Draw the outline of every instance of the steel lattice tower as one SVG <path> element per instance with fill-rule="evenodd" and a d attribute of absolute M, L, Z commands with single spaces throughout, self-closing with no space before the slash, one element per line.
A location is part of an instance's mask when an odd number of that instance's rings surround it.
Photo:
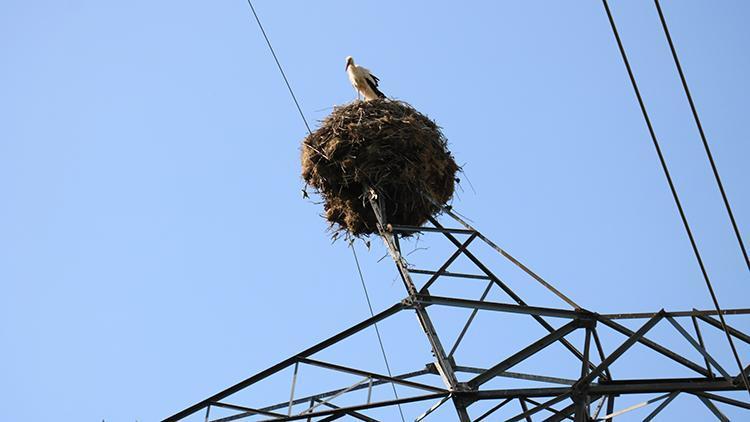
<path fill-rule="evenodd" d="M 456 420 L 465 421 L 499 420 L 499 412 L 508 410 L 513 402 L 518 410 L 505 421 L 537 420 L 610 421 L 629 410 L 654 404 L 645 420 L 650 421 L 681 394 L 702 403 L 719 421 L 729 420 L 715 404 L 719 403 L 743 409 L 750 418 L 750 401 L 727 397 L 721 393 L 746 389 L 740 375 L 724 369 L 710 353 L 710 337 L 700 329 L 722 330 L 715 311 L 696 310 L 643 313 L 600 314 L 584 309 L 468 224 L 449 208 L 442 209 L 460 228 L 449 228 L 432 218 L 428 227 L 393 226 L 384 221 L 383 204 L 372 196 L 370 203 L 379 221 L 379 231 L 408 294 L 406 298 L 381 312 L 293 356 L 169 417 L 164 421 L 178 421 L 203 410 L 206 421 L 260 420 L 289 421 L 293 420 L 326 421 L 342 418 L 367 421 L 379 420 L 366 414 L 368 410 L 411 403 L 424 403 L 424 411 L 416 420 L 428 418 L 438 407 L 453 406 Z M 315 355 L 376 324 L 402 312 L 414 312 L 434 357 L 433 361 L 410 372 L 390 376 L 318 359 Z M 472 325 L 477 312 L 491 312 L 502 316 L 519 315 L 532 319 L 548 333 L 532 343 L 513 345 L 516 351 L 488 367 L 479 368 L 463 365 L 454 358 L 453 351 Z M 489 246 L 564 303 L 564 307 L 538 307 L 527 303 L 471 251 L 479 242 Z M 618 379 L 610 368 L 614 362 L 628 359 L 632 348 L 638 343 L 678 369 L 675 377 Z M 407 263 L 401 253 L 399 234 L 420 232 L 433 241 L 446 240 L 454 251 L 436 268 L 419 268 Z M 550 375 L 513 372 L 509 370 L 554 344 L 561 344 L 566 351 L 556 359 L 569 359 L 581 369 L 578 377 L 564 379 Z M 357 383 L 304 396 L 295 396 L 296 373 L 303 365 L 358 377 Z M 291 367 L 293 374 L 287 395 L 263 406 L 249 406 L 233 400 L 246 389 Z M 430 307 L 448 307 L 470 309 L 471 313 L 452 349 L 448 354 L 428 312 Z M 484 293 L 477 299 L 430 295 L 429 288 L 437 282 L 456 282 L 472 279 L 487 282 Z M 657 339 L 653 329 L 660 323 L 674 332 L 702 357 L 702 363 L 689 359 Z M 397 399 L 372 401 L 372 391 L 393 383 L 416 393 Z M 644 402 L 618 410 L 615 405 L 615 397 L 646 394 L 649 398 Z M 472 273 L 448 271 L 460 256 L 467 258 L 476 270 Z M 600 339 L 605 330 L 620 337 L 619 345 L 606 351 Z M 505 303 L 485 300 L 491 288 L 500 289 L 509 300 Z M 729 335 L 746 344 L 750 344 L 750 336 L 729 326 Z M 750 309 L 723 310 L 724 315 L 749 315 Z M 623 320 L 640 320 L 640 328 L 632 329 L 622 324 Z M 504 380 L 524 383 L 522 387 L 503 388 Z M 418 288 L 413 279 L 416 274 L 427 280 Z M 212 409 L 225 411 L 224 416 L 212 418 Z M 351 397 L 345 406 L 333 403 L 347 396 Z"/>

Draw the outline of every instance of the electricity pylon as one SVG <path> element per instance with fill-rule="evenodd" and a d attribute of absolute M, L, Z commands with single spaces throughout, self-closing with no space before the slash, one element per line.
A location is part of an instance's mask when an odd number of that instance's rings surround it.
<path fill-rule="evenodd" d="M 371 194 L 370 203 L 378 219 L 379 233 L 406 289 L 407 297 L 379 313 L 291 357 L 169 417 L 164 421 L 179 421 L 199 413 L 206 421 L 225 422 L 237 420 L 326 421 L 342 418 L 367 421 L 378 421 L 369 411 L 423 402 L 424 410 L 415 420 L 419 421 L 452 406 L 452 419 L 462 421 L 503 420 L 512 421 L 610 421 L 626 412 L 652 405 L 645 421 L 653 419 L 679 396 L 688 397 L 706 407 L 706 413 L 722 421 L 729 420 L 716 403 L 744 410 L 750 419 L 750 402 L 727 396 L 728 392 L 746 389 L 739 374 L 724 368 L 710 352 L 709 341 L 714 337 L 704 330 L 722 330 L 714 310 L 671 311 L 659 310 L 649 313 L 600 314 L 584 309 L 467 223 L 449 208 L 443 207 L 444 214 L 458 224 L 458 228 L 445 227 L 433 217 L 426 227 L 394 226 L 385 221 L 382 202 Z M 411 371 L 392 376 L 320 359 L 316 356 L 370 327 L 404 312 L 415 312 L 434 359 Z M 473 325 L 479 312 L 505 317 L 521 315 L 530 318 L 545 333 L 534 341 L 516 344 L 513 338 L 502 338 L 514 350 L 486 367 L 469 366 L 457 361 L 454 353 Z M 560 301 L 564 307 L 544 307 L 530 305 L 472 252 L 478 243 L 489 247 Z M 417 233 L 427 237 L 440 237 L 450 245 L 452 253 L 434 268 L 417 267 L 404 259 L 399 242 L 400 235 Z M 628 359 L 635 345 L 651 352 L 650 358 L 675 375 L 666 377 L 617 378 L 611 365 Z M 298 371 L 308 367 L 356 377 L 356 382 L 303 395 L 295 395 Z M 466 308 L 471 311 L 448 353 L 430 315 L 431 307 Z M 575 365 L 575 376 L 564 378 L 550 374 L 509 371 L 534 358 L 552 345 L 559 345 L 555 361 Z M 293 373 L 284 397 L 262 405 L 245 404 L 254 394 L 245 392 L 258 383 L 278 375 L 285 370 Z M 456 281 L 487 283 L 479 299 L 432 295 L 429 289 L 437 284 Z M 675 333 L 699 360 L 690 359 L 677 350 L 656 337 L 654 326 L 665 325 L 672 344 Z M 399 386 L 401 394 L 399 398 L 374 400 L 372 395 L 390 385 Z M 632 395 L 647 396 L 645 401 L 616 410 L 615 398 Z M 473 272 L 457 272 L 448 270 L 460 257 L 472 267 Z M 729 326 L 729 335 L 749 345 L 750 336 Z M 486 300 L 492 289 L 498 290 L 508 299 L 502 302 Z M 726 315 L 748 315 L 750 309 L 729 309 L 721 312 Z M 618 341 L 608 350 L 601 340 L 605 333 Z M 419 289 L 413 279 L 417 277 L 424 279 Z M 640 323 L 637 327 L 627 328 L 627 321 Z M 496 330 L 491 335 L 497 337 L 503 334 Z M 644 359 L 642 352 L 632 359 Z"/>

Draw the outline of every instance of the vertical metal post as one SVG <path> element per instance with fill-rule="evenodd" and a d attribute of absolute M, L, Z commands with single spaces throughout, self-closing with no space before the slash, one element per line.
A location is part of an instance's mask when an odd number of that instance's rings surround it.
<path fill-rule="evenodd" d="M 588 405 L 589 398 L 587 390 L 589 386 L 583 385 L 584 389 L 581 394 L 574 398 L 576 405 L 575 418 L 575 422 L 587 422 L 589 418 Z M 583 353 L 584 357 L 582 362 L 581 373 L 581 379 L 587 376 L 589 371 L 589 364 L 588 366 L 590 351 L 592 331 L 590 327 L 586 327 L 585 332 L 584 348 Z"/>
<path fill-rule="evenodd" d="M 299 362 L 295 362 L 295 363 L 291 387 L 290 397 L 288 409 L 288 416 L 291 416 L 292 412 L 293 402 L 294 398 L 294 394 L 296 382 L 298 372 Z"/>
<path fill-rule="evenodd" d="M 205 421 L 206 422 L 210 421 L 209 420 L 210 414 L 211 404 L 208 404 L 206 408 Z"/>
<path fill-rule="evenodd" d="M 430 343 L 435 360 L 435 365 L 446 387 L 451 391 L 456 391 L 459 387 L 453 366 L 448 358 L 431 320 L 423 305 L 415 300 L 419 293 L 412 280 L 410 274 L 396 243 L 393 233 L 388 230 L 382 198 L 378 197 L 375 191 L 366 187 L 364 193 L 367 197 L 377 220 L 378 230 L 399 272 L 410 299 L 414 301 L 412 306 L 416 313 L 418 320 Z M 470 421 L 469 417 L 464 404 L 459 400 L 453 400 L 460 421 Z"/>
<path fill-rule="evenodd" d="M 367 400 L 367 404 L 369 404 L 371 403 L 371 399 L 372 391 L 373 381 L 372 377 L 369 378 L 368 387 Z"/>
<path fill-rule="evenodd" d="M 614 413 L 614 407 L 615 395 L 609 395 L 608 398 L 607 406 L 607 410 L 606 414 L 608 415 L 612 413 Z M 612 422 L 613 418 L 611 417 L 604 420 L 606 422 Z"/>
<path fill-rule="evenodd" d="M 590 327 L 586 327 L 585 331 L 584 352 L 584 358 L 583 363 L 581 369 L 581 378 L 585 377 L 588 373 L 589 367 L 587 363 L 590 353 L 590 349 L 591 337 L 592 331 Z"/>
<path fill-rule="evenodd" d="M 418 319 L 431 345 L 436 361 L 436 367 L 447 387 L 452 390 L 456 388 L 458 382 L 452 367 L 446 356 L 444 349 L 437 335 L 433 325 L 422 304 L 415 302 L 413 306 L 417 314 Z M 396 264 L 408 294 L 410 298 L 414 299 L 419 294 L 413 282 L 400 253 L 396 247 L 393 234 L 387 230 L 383 207 L 379 204 L 380 198 L 375 197 L 375 192 L 371 191 L 367 193 L 371 205 L 378 221 L 379 230 L 391 257 Z"/>

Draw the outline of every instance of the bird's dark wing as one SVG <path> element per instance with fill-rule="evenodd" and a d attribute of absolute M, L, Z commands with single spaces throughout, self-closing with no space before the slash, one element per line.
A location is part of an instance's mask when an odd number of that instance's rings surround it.
<path fill-rule="evenodd" d="M 370 78 L 366 78 L 366 80 L 369 86 L 373 91 L 379 98 L 385 98 L 385 94 L 382 93 L 377 87 L 377 82 L 375 82 L 371 79 Z"/>
<path fill-rule="evenodd" d="M 371 77 L 373 81 L 375 86 L 377 86 L 379 85 L 379 81 L 380 79 L 378 77 L 371 73 L 369 73 L 370 79 Z"/>

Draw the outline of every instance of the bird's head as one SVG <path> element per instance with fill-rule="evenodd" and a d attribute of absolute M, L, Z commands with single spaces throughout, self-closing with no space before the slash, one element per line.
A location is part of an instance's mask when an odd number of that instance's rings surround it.
<path fill-rule="evenodd" d="M 348 69 L 349 66 L 354 64 L 354 61 L 352 56 L 347 56 L 346 59 L 346 65 L 345 70 L 349 70 Z"/>

